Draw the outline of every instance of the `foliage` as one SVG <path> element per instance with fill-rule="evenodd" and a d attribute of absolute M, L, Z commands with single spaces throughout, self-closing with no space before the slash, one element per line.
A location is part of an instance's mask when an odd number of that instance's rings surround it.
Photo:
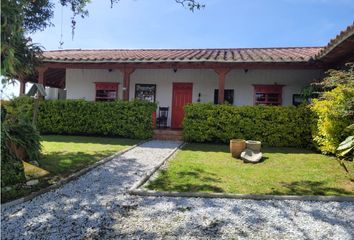
<path fill-rule="evenodd" d="M 25 181 L 25 177 L 21 160 L 17 158 L 17 157 L 11 150 L 9 146 L 9 135 L 5 123 L 4 125 L 4 120 L 7 114 L 5 108 L 1 104 L 1 188 L 2 192 L 4 187 L 24 182 Z"/>
<path fill-rule="evenodd" d="M 35 127 L 31 123 L 22 121 L 15 122 L 11 122 L 8 120 L 6 120 L 3 126 L 6 137 L 5 143 L 7 141 L 10 143 L 20 147 L 25 150 L 25 158 L 20 160 L 33 161 L 38 161 L 40 158 L 41 145 L 40 144 L 40 137 L 39 133 Z"/>
<path fill-rule="evenodd" d="M 338 147 L 341 142 L 351 135 L 343 129 L 354 122 L 354 84 L 353 65 L 348 65 L 347 68 L 339 70 L 329 70 L 321 83 L 324 91 L 321 97 L 313 101 L 311 108 L 315 114 L 317 121 L 315 126 L 313 129 L 313 139 L 317 147 L 325 154 L 335 154 Z"/>
<path fill-rule="evenodd" d="M 286 195 L 354 195 L 354 186 L 340 165 L 331 157 L 316 153 L 309 150 L 294 148 L 262 148 L 264 159 L 260 164 L 246 164 L 232 157 L 230 153 L 227 145 L 215 144 L 204 144 L 190 143 L 183 147 L 177 154 L 175 158 L 169 161 L 167 169 L 161 171 L 156 178 L 149 183 L 148 188 L 160 191 L 201 192 L 220 192 L 242 194 L 263 194 Z M 351 171 L 354 164 L 354 162 L 349 162 L 348 166 Z"/>
<path fill-rule="evenodd" d="M 135 101 L 127 102 L 123 101 L 107 102 L 92 102 L 81 100 L 52 100 L 50 101 L 42 101 L 40 104 L 40 111 L 38 119 L 38 127 L 41 133 L 60 134 L 98 135 L 113 136 L 118 136 L 132 138 L 144 139 L 152 137 L 153 132 L 152 125 L 152 114 L 156 109 L 156 104 L 151 103 L 144 101 Z"/>
<path fill-rule="evenodd" d="M 2 123 L 4 131 L 8 141 L 12 143 L 25 149 L 26 155 L 26 159 L 21 160 L 38 161 L 40 157 L 40 150 L 41 150 L 39 133 L 36 128 L 31 122 L 32 101 L 34 100 L 27 97 L 21 97 L 14 100 L 10 101 L 4 106 L 1 107 L 6 108 L 7 113 L 6 117 Z"/>
<path fill-rule="evenodd" d="M 33 1 L 27 0 L 3 0 L 1 3 L 1 70 L 4 84 L 14 79 L 21 79 L 34 74 L 34 69 L 40 62 L 40 57 L 42 52 L 42 48 L 38 44 L 34 44 L 28 35 L 37 31 L 43 31 L 44 29 L 53 25 L 51 21 L 53 16 L 53 10 L 55 6 L 54 0 L 37 0 Z M 59 0 L 61 6 L 69 7 L 72 13 L 71 22 L 72 34 L 73 36 L 76 26 L 76 17 L 79 16 L 83 18 L 89 15 L 86 7 L 90 0 Z M 205 6 L 194 0 L 174 0 L 178 3 L 189 8 L 190 10 L 199 9 Z M 110 0 L 112 6 L 120 0 Z"/>
<path fill-rule="evenodd" d="M 2 144 L 1 145 L 1 187 L 2 189 L 7 186 L 11 186 L 20 183 L 24 183 L 26 179 L 25 178 L 23 166 L 22 161 L 16 157 L 14 153 L 11 152 L 7 145 L 8 144 L 3 144 L 6 140 L 6 138 L 2 128 L 1 132 L 2 136 L 1 137 Z"/>
<path fill-rule="evenodd" d="M 6 103 L 6 109 L 12 119 L 12 121 L 17 121 L 15 120 L 22 121 L 29 121 L 32 119 L 33 109 L 33 99 L 29 97 L 25 96 L 21 96 L 11 100 Z"/>
<path fill-rule="evenodd" d="M 336 150 L 337 150 L 337 155 L 340 157 L 350 157 L 350 152 L 351 154 L 351 158 L 353 161 L 354 157 L 354 124 L 352 124 L 346 128 L 345 131 L 345 132 L 349 132 L 350 136 L 348 136 L 345 140 L 341 142 Z"/>
<path fill-rule="evenodd" d="M 44 20 L 52 17 L 53 13 L 51 9 L 52 5 L 46 0 L 31 1 L 23 0 L 19 1 L 5 0 L 1 2 L 1 71 L 2 75 L 11 78 L 22 78 L 33 73 L 33 67 L 39 63 L 38 55 L 42 52 L 39 46 L 32 43 L 30 38 L 26 36 L 26 33 L 42 29 L 48 26 L 49 22 Z"/>
<path fill-rule="evenodd" d="M 287 107 L 273 106 L 241 106 L 219 105 L 195 103 L 185 106 L 185 118 L 183 124 L 183 132 L 185 140 L 199 142 L 227 142 L 231 139 L 236 138 L 258 140 L 267 145 L 272 146 L 304 147 L 310 145 L 311 141 L 311 130 L 309 126 L 312 115 L 308 108 L 303 106 L 297 107 L 291 106 Z"/>
<path fill-rule="evenodd" d="M 183 6 L 189 7 L 187 8 L 192 11 L 197 10 L 198 10 L 205 7 L 205 5 L 200 3 L 195 0 L 175 0 L 176 2 L 181 4 Z"/>

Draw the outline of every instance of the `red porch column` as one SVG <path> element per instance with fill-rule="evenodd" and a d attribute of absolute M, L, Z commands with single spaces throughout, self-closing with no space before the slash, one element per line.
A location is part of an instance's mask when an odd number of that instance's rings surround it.
<path fill-rule="evenodd" d="M 130 82 L 130 75 L 136 70 L 133 68 L 125 68 L 121 70 L 124 75 L 123 86 L 123 100 L 128 101 L 129 101 Z"/>
<path fill-rule="evenodd" d="M 38 73 L 38 83 L 43 85 L 45 88 L 45 83 L 44 74 L 47 70 L 49 68 L 45 67 L 37 67 L 36 69 Z M 38 93 L 38 97 L 41 98 L 43 98 L 40 93 Z"/>
<path fill-rule="evenodd" d="M 213 70 L 218 74 L 219 79 L 218 80 L 218 103 L 220 104 L 224 103 L 224 96 L 225 82 L 225 78 L 226 74 L 232 69 L 226 68 L 217 68 Z"/>
<path fill-rule="evenodd" d="M 20 89 L 19 96 L 21 96 L 25 95 L 25 89 L 26 81 L 22 79 L 19 80 L 20 84 Z"/>

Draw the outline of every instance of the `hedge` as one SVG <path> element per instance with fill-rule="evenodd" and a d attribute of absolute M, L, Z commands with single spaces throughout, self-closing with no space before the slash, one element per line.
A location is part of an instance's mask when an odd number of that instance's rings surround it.
<path fill-rule="evenodd" d="M 276 147 L 307 147 L 311 145 L 311 133 L 312 113 L 307 107 L 303 106 L 298 107 L 292 106 L 242 106 L 220 105 L 195 103 L 185 106 L 185 118 L 183 124 L 183 136 L 186 141 L 201 142 L 222 142 L 227 143 L 232 138 L 259 140 L 265 145 Z"/>
<path fill-rule="evenodd" d="M 42 134 L 64 134 L 93 135 L 116 136 L 131 138 L 144 139 L 152 137 L 153 133 L 152 124 L 152 114 L 156 109 L 156 104 L 143 101 L 135 101 L 127 102 L 123 101 L 105 102 L 91 102 L 83 100 L 49 100 L 40 102 L 40 111 L 38 119 L 38 128 Z"/>

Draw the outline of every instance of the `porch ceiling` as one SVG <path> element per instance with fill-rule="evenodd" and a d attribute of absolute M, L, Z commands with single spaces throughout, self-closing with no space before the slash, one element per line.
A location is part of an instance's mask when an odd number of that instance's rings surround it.
<path fill-rule="evenodd" d="M 44 74 L 45 85 L 51 87 L 59 88 L 64 89 L 65 87 L 65 78 L 66 72 L 65 68 L 49 68 Z M 27 82 L 31 82 L 35 83 L 38 82 L 38 73 L 37 75 L 33 75 L 28 77 L 25 79 Z"/>
<path fill-rule="evenodd" d="M 353 24 L 349 26 L 343 31 L 330 41 L 325 48 L 324 48 L 316 55 L 316 59 L 317 59 L 327 64 L 334 65 L 341 64 L 345 62 L 354 60 L 354 21 Z"/>

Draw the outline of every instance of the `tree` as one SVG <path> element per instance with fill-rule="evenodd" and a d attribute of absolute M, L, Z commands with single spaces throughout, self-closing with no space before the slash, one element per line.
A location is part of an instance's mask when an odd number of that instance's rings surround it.
<path fill-rule="evenodd" d="M 3 0 L 1 3 L 1 75 L 5 77 L 3 81 L 7 82 L 12 79 L 22 79 L 27 76 L 33 74 L 34 69 L 40 62 L 40 57 L 42 50 L 40 45 L 33 43 L 29 35 L 37 31 L 42 31 L 46 28 L 52 26 L 53 10 L 55 6 L 54 0 Z M 89 15 L 86 7 L 90 0 L 59 0 L 60 4 L 65 7 L 69 7 L 72 13 L 71 22 L 71 26 L 73 33 L 76 27 L 76 17 L 84 18 Z M 200 9 L 205 6 L 196 0 L 173 0 L 192 11 Z M 121 0 L 110 0 L 112 6 Z"/>
<path fill-rule="evenodd" d="M 338 154 L 340 156 L 344 156 L 352 150 L 351 138 L 347 138 L 353 135 L 353 127 L 347 127 L 354 123 L 354 63 L 349 63 L 342 69 L 336 70 L 334 69 L 328 70 L 323 80 L 316 85 L 322 89 L 322 91 L 319 98 L 314 100 L 310 108 L 314 111 L 317 121 L 313 132 L 314 142 L 322 153 Z M 338 148 L 342 141 L 341 147 L 338 150 Z"/>

